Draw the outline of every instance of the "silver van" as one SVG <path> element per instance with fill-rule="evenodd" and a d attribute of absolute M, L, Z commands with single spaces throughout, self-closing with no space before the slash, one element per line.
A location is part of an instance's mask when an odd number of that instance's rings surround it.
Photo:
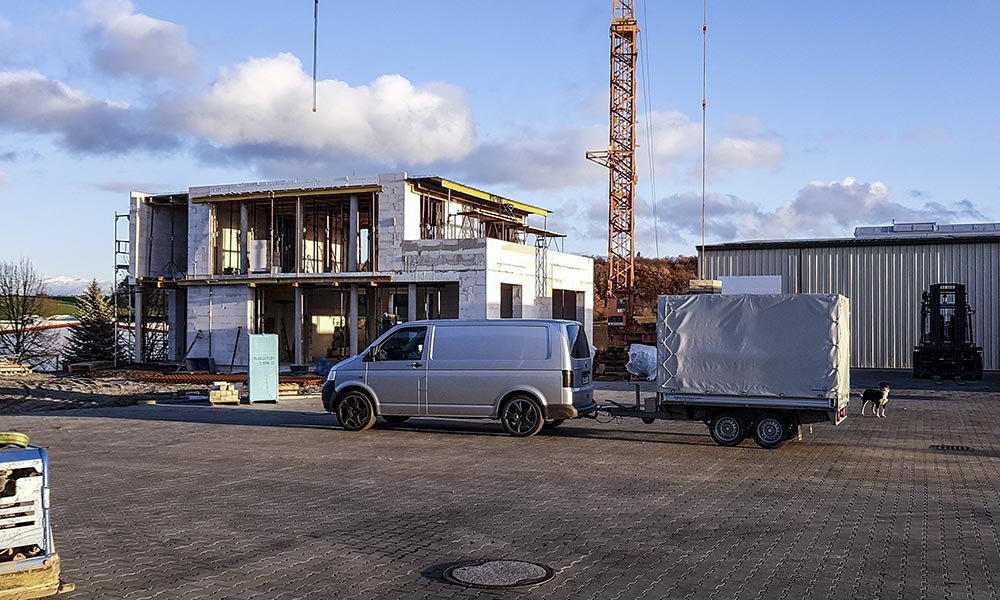
<path fill-rule="evenodd" d="M 585 416 L 598 408 L 593 396 L 591 348 L 584 328 L 579 322 L 559 320 L 504 319 L 500 320 L 440 320 L 407 322 L 393 327 L 358 355 L 334 365 L 322 390 L 323 407 L 336 415 L 341 426 L 354 432 L 370 428 L 379 416 L 389 423 L 401 423 L 414 416 L 499 419 L 507 433 L 519 437 L 533 436 L 543 428 L 557 426 L 567 419 Z"/>

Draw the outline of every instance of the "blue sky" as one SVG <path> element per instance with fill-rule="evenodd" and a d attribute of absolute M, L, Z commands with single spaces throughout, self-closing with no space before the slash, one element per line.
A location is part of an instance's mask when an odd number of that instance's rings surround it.
<path fill-rule="evenodd" d="M 320 0 L 319 112 L 311 113 L 312 1 L 214 0 L 210 2 L 99 0 L 0 3 L 0 206 L 5 226 L 0 241 L 0 261 L 27 255 L 46 277 L 111 279 L 113 214 L 128 211 L 128 191 L 174 191 L 197 185 L 396 172 L 440 175 L 554 210 L 548 227 L 568 233 L 566 251 L 600 255 L 607 252 L 607 172 L 584 159 L 584 151 L 607 147 L 608 30 L 612 0 L 471 2 L 467 0 L 342 2 Z M 1000 43 L 992 30 L 1000 19 L 1000 4 L 993 2 L 742 2 L 709 0 L 708 240 L 849 236 L 855 226 L 905 221 L 971 222 L 1000 220 L 1000 115 Z M 649 106 L 641 102 L 637 247 L 643 255 L 693 254 L 700 237 L 701 2 L 635 0 L 646 51 Z M 651 150 L 655 174 L 655 224 L 649 168 Z"/>

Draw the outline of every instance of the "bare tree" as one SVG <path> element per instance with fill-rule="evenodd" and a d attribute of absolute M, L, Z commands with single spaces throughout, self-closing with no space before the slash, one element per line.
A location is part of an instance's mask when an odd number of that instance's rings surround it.
<path fill-rule="evenodd" d="M 0 355 L 12 355 L 24 362 L 36 366 L 50 359 L 54 353 L 57 338 L 56 334 L 41 327 L 43 317 L 41 317 L 47 297 L 45 287 L 40 275 L 34 268 L 30 260 L 23 257 L 16 262 L 0 262 Z"/>

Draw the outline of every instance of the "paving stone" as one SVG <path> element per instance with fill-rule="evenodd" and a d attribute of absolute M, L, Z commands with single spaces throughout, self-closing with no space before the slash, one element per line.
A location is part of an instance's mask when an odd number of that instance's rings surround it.
<path fill-rule="evenodd" d="M 887 419 L 861 418 L 857 404 L 843 426 L 816 425 L 814 433 L 774 451 L 714 446 L 702 424 L 574 421 L 530 439 L 511 439 L 494 423 L 425 418 L 355 434 L 343 431 L 315 400 L 284 400 L 276 405 L 243 405 L 224 410 L 188 405 L 111 407 L 4 416 L 4 428 L 24 431 L 50 452 L 54 532 L 66 579 L 79 587 L 69 598 L 301 599 L 322 598 L 641 598 L 748 599 L 951 598 L 1000 599 L 1000 532 L 996 523 L 1000 502 L 1000 376 L 962 386 L 913 381 L 900 373 L 856 372 L 855 388 L 886 380 L 895 382 Z M 522 560 L 547 564 L 557 572 L 550 582 L 523 590 L 480 590 L 455 586 L 440 578 L 445 566 L 474 559 Z M 628 387 L 603 384 L 597 398 L 632 402 Z M 971 445 L 975 453 L 941 452 L 932 445 Z"/>

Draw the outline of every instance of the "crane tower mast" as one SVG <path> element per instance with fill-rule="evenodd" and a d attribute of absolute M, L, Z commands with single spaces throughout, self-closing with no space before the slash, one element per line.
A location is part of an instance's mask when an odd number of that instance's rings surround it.
<path fill-rule="evenodd" d="M 609 167 L 609 266 L 607 311 L 610 337 L 615 337 L 610 326 L 621 326 L 621 335 L 626 338 L 633 325 L 634 265 L 635 261 L 634 234 L 635 227 L 634 200 L 637 179 L 635 166 L 636 80 L 638 24 L 634 17 L 634 0 L 613 0 L 613 17 L 611 26 L 610 121 L 609 148 L 605 151 L 587 152 L 587 159 Z"/>

